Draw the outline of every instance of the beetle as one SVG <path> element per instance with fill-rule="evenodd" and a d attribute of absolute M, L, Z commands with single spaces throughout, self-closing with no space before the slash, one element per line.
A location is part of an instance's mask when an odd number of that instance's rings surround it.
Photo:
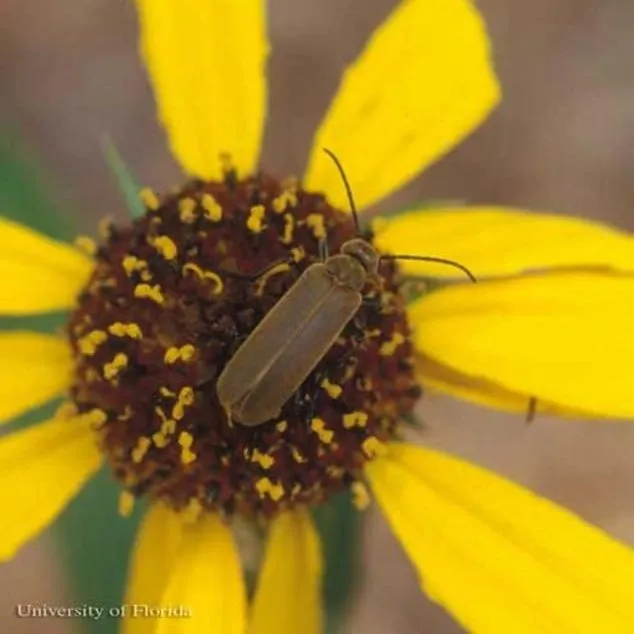
<path fill-rule="evenodd" d="M 311 264 L 247 337 L 224 367 L 216 383 L 217 395 L 230 420 L 252 428 L 278 416 L 283 406 L 298 389 L 333 345 L 335 341 L 363 303 L 361 291 L 367 280 L 378 275 L 380 259 L 407 259 L 439 262 L 459 268 L 475 283 L 475 278 L 467 268 L 450 260 L 428 256 L 382 256 L 368 241 L 358 236 L 345 242 L 337 254 L 327 256 L 323 262 Z M 344 183 L 357 233 L 360 233 L 358 217 L 351 189 L 340 161 L 329 149 L 323 149 L 336 165 Z"/>

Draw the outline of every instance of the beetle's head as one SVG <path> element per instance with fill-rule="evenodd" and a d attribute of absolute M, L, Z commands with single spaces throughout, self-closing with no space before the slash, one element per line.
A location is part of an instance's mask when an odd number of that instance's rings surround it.
<path fill-rule="evenodd" d="M 380 256 L 374 247 L 367 241 L 360 238 L 354 238 L 344 243 L 341 248 L 341 253 L 353 257 L 362 264 L 366 271 L 370 274 L 377 274 Z"/>

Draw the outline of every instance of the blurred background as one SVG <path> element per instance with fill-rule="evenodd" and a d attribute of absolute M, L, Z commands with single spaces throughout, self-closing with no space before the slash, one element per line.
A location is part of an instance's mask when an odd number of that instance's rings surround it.
<path fill-rule="evenodd" d="M 634 179 L 632 174 L 634 145 L 634 4 L 629 0 L 479 0 L 479 5 L 487 20 L 505 96 L 501 107 L 470 139 L 383 207 L 392 208 L 429 197 L 502 204 L 590 217 L 634 230 Z M 83 232 L 93 233 L 98 219 L 105 214 L 123 215 L 121 199 L 103 161 L 98 140 L 107 132 L 141 181 L 164 190 L 181 180 L 155 120 L 151 94 L 136 51 L 136 17 L 130 0 L 57 0 L 53 2 L 3 0 L 0 6 L 0 121 L 21 138 L 55 184 L 58 203 L 70 212 Z M 634 427 L 621 423 L 575 424 L 539 418 L 528 428 L 520 417 L 501 416 L 438 397 L 427 397 L 419 409 L 427 425 L 421 440 L 495 469 L 565 505 L 620 538 L 634 545 L 634 466 L 631 459 Z M 392 0 L 271 0 L 270 25 L 273 53 L 270 64 L 270 114 L 262 165 L 280 175 L 301 173 L 313 131 L 336 87 L 343 67 L 355 57 L 370 32 L 396 3 Z M 406 558 L 377 514 L 372 511 L 364 535 L 364 581 L 347 627 L 350 633 L 375 634 L 386 632 L 452 634 L 462 631 L 442 611 L 424 600 Z M 23 550 L 18 559 L 0 568 L 0 632 L 70 634 L 80 624 L 62 620 L 15 619 L 12 615 L 17 602 L 60 604 L 74 601 L 61 575 L 59 549 L 49 533 Z"/>

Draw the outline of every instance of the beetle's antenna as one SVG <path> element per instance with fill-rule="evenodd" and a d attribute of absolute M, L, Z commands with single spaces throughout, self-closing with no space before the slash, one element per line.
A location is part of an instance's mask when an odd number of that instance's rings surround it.
<path fill-rule="evenodd" d="M 356 206 L 350 185 L 342 165 L 336 155 L 330 150 L 326 148 L 322 148 L 325 153 L 333 160 L 342 178 L 346 191 L 350 207 L 357 233 L 361 232 Z"/>
<path fill-rule="evenodd" d="M 430 256 L 400 255 L 381 255 L 380 260 L 411 260 L 435 262 L 452 266 L 459 269 L 466 274 L 473 283 L 478 283 L 476 278 L 467 267 L 455 261 L 448 259 Z"/>

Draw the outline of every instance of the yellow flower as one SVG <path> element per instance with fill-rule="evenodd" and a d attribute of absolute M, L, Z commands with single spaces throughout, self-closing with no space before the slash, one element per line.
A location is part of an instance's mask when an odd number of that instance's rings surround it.
<path fill-rule="evenodd" d="M 218 368 L 294 280 L 292 269 L 317 260 L 317 243 L 325 237 L 339 245 L 355 233 L 340 209 L 347 205 L 337 175 L 321 153 L 323 146 L 335 150 L 346 166 L 354 193 L 364 208 L 383 198 L 452 148 L 484 119 L 500 98 L 482 22 L 468 0 L 405 0 L 376 32 L 360 58 L 351 66 L 315 139 L 302 185 L 254 176 L 265 117 L 267 44 L 263 2 L 137 0 L 145 59 L 172 149 L 186 171 L 198 178 L 170 198 L 142 192 L 147 215 L 107 235 L 94 261 L 69 246 L 58 244 L 6 220 L 0 220 L 4 272 L 0 287 L 0 314 L 13 315 L 72 309 L 66 339 L 21 331 L 0 334 L 3 367 L 0 423 L 65 392 L 70 400 L 55 418 L 0 441 L 1 559 L 7 559 L 53 520 L 106 459 L 124 488 L 120 511 L 127 515 L 135 498 L 146 493 L 153 503 L 138 536 L 126 604 L 187 607 L 191 618 L 130 618 L 123 623 L 127 634 L 161 634 L 207 632 L 269 634 L 320 633 L 321 554 L 308 506 L 349 485 L 361 507 L 368 503 L 368 486 L 417 569 L 423 590 L 472 632 L 628 632 L 634 619 L 634 554 L 563 509 L 491 473 L 440 452 L 398 442 L 398 422 L 417 399 L 416 381 L 472 401 L 521 412 L 535 398 L 541 410 L 570 415 L 632 416 L 633 290 L 634 251 L 630 236 L 607 227 L 568 218 L 492 208 L 415 210 L 382 222 L 374 242 L 384 252 L 431 254 L 465 263 L 481 281 L 477 285 L 451 284 L 405 307 L 394 263 L 382 267 L 379 310 L 341 334 L 343 348 L 354 353 L 355 365 L 329 351 L 313 392 L 287 404 L 277 419 L 252 430 L 226 420 L 214 394 Z M 255 596 L 249 609 L 232 527 L 233 516 L 268 525 L 268 541 Z M 404 262 L 405 272 L 454 282 L 454 272 L 431 263 Z M 226 265 L 255 271 L 281 254 L 289 260 L 249 282 L 228 274 Z M 242 301 L 241 311 L 226 310 Z"/>

